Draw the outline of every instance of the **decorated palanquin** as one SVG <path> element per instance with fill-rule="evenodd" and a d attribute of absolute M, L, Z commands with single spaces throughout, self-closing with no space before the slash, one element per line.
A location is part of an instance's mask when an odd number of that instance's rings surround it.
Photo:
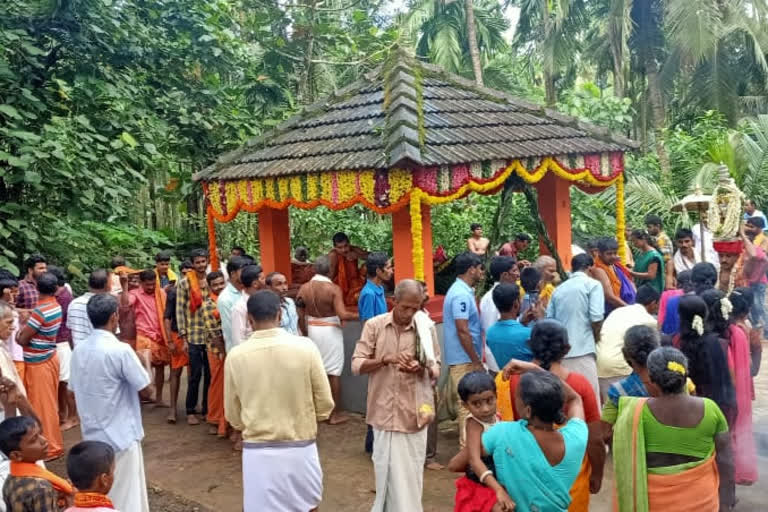
<path fill-rule="evenodd" d="M 623 153 L 637 146 L 633 141 L 559 113 L 491 89 L 487 89 L 395 50 L 381 67 L 358 82 L 309 107 L 269 133 L 228 154 L 195 176 L 205 189 L 211 254 L 215 254 L 215 222 L 229 222 L 241 211 L 259 214 L 260 258 L 266 271 L 291 272 L 289 207 L 308 209 L 323 206 L 337 211 L 358 204 L 378 213 L 392 215 L 395 280 L 410 277 L 425 281 L 433 292 L 432 240 L 430 207 L 466 197 L 469 193 L 496 194 L 514 174 L 537 188 L 540 214 L 563 262 L 569 263 L 571 247 L 570 184 L 590 193 L 615 185 L 617 236 L 624 248 Z"/>

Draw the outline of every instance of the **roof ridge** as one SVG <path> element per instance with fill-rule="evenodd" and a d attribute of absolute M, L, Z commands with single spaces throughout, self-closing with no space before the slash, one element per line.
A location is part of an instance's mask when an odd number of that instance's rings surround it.
<path fill-rule="evenodd" d="M 388 165 L 394 166 L 408 160 L 416 164 L 422 164 L 421 152 L 423 144 L 422 134 L 424 125 L 423 102 L 421 87 L 421 74 L 415 62 L 398 46 L 390 55 L 387 60 L 384 75 L 384 109 L 386 116 L 384 131 L 384 142 Z"/>

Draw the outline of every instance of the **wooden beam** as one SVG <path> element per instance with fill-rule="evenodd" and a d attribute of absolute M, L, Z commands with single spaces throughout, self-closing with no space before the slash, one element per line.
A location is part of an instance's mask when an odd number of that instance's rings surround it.
<path fill-rule="evenodd" d="M 291 254 L 289 212 L 288 208 L 284 209 L 261 208 L 259 212 L 259 233 L 261 265 L 266 274 L 275 271 L 284 274 L 289 282 L 291 281 Z"/>
<path fill-rule="evenodd" d="M 398 282 L 403 279 L 414 278 L 414 270 L 412 254 L 412 243 L 410 211 L 408 205 L 392 214 L 392 225 L 395 281 Z M 429 205 L 421 204 L 422 244 L 424 255 L 424 277 L 430 296 L 435 296 L 434 282 L 431 213 Z"/>
<path fill-rule="evenodd" d="M 557 177 L 554 173 L 548 173 L 537 185 L 539 211 L 542 219 L 561 259 L 566 269 L 570 269 L 572 256 L 571 248 L 572 240 L 570 183 Z M 540 240 L 540 249 L 542 254 L 550 254 L 545 245 Z"/>

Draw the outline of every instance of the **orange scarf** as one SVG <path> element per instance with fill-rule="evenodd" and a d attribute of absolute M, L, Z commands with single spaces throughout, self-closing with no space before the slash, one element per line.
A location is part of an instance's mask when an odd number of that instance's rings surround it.
<path fill-rule="evenodd" d="M 160 328 L 162 339 L 165 344 L 168 342 L 164 326 L 164 315 L 166 307 L 166 292 L 161 288 L 159 272 L 155 271 L 156 277 L 155 297 L 156 309 L 156 313 Z"/>
<path fill-rule="evenodd" d="M 112 502 L 106 495 L 93 492 L 79 492 L 75 494 L 73 505 L 80 508 L 103 508 L 114 509 L 114 506 Z"/>
<path fill-rule="evenodd" d="M 605 271 L 610 281 L 612 290 L 617 297 L 620 296 L 621 288 L 621 282 L 618 277 L 614 268 L 613 265 L 606 265 L 603 261 L 598 258 L 594 260 L 595 267 L 599 268 Z"/>
<path fill-rule="evenodd" d="M 187 272 L 187 279 L 189 283 L 190 293 L 190 298 L 189 305 L 191 313 L 195 313 L 202 305 L 203 299 L 199 282 L 195 271 Z"/>
<path fill-rule="evenodd" d="M 35 478 L 45 480 L 51 484 L 57 492 L 71 496 L 74 492 L 74 488 L 68 481 L 49 471 L 40 467 L 34 463 L 11 461 L 10 466 L 10 472 L 11 476 L 25 478 Z"/>
<path fill-rule="evenodd" d="M 212 292 L 209 292 L 209 296 L 215 306 L 217 304 L 218 296 Z M 213 309 L 213 316 L 218 320 L 220 320 L 220 313 L 217 307 L 216 307 L 214 308 Z"/>

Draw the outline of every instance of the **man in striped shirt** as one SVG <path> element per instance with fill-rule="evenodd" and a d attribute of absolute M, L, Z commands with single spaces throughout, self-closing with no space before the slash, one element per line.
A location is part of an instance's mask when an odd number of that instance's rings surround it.
<path fill-rule="evenodd" d="M 37 289 L 39 297 L 36 307 L 32 311 L 25 327 L 18 335 L 17 342 L 23 346 L 25 366 L 25 384 L 29 401 L 39 417 L 43 432 L 49 442 L 47 460 L 58 458 L 63 454 L 63 441 L 59 423 L 58 396 L 59 375 L 60 371 L 56 345 L 56 339 L 62 319 L 62 311 L 55 297 L 58 287 L 58 279 L 54 274 L 46 272 L 37 278 Z"/>
<path fill-rule="evenodd" d="M 81 342 L 88 338 L 93 330 L 93 327 L 87 313 L 86 307 L 89 300 L 95 294 L 109 293 L 111 289 L 111 282 L 109 274 L 106 270 L 98 269 L 91 272 L 89 276 L 88 283 L 89 291 L 73 300 L 69 305 L 66 317 L 66 324 L 71 332 L 73 345 L 76 346 Z"/>

